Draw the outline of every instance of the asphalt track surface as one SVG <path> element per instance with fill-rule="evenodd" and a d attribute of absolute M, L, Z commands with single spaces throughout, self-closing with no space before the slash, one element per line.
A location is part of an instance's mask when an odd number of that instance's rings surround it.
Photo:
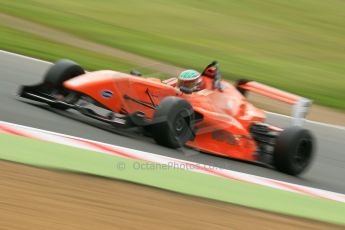
<path fill-rule="evenodd" d="M 156 144 L 150 138 L 141 136 L 132 132 L 121 133 L 112 126 L 82 116 L 72 111 L 61 112 L 39 103 L 31 102 L 21 99 L 16 94 L 19 86 L 23 84 L 33 84 L 40 81 L 45 71 L 49 68 L 50 64 L 40 61 L 0 51 L 0 120 L 52 131 L 108 143 L 181 159 L 247 173 L 288 182 L 294 183 L 341 193 L 345 193 L 345 185 L 344 181 L 345 171 L 345 129 L 308 122 L 306 125 L 314 134 L 317 140 L 317 154 L 311 167 L 306 173 L 299 177 L 292 177 L 258 165 L 248 163 L 211 155 L 202 153 L 186 148 L 179 150 L 175 150 L 163 147 Z M 282 116 L 269 113 L 267 121 L 285 128 L 290 124 L 289 118 Z"/>

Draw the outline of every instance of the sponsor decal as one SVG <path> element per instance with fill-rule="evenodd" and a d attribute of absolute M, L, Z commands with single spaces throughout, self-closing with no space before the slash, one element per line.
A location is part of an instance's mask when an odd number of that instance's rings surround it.
<path fill-rule="evenodd" d="M 237 143 L 235 137 L 232 133 L 222 130 L 214 130 L 212 133 L 212 138 L 222 142 L 225 142 L 231 145 L 237 145 Z"/>
<path fill-rule="evenodd" d="M 232 110 L 233 108 L 233 102 L 229 100 L 227 103 L 227 106 L 229 110 Z"/>
<path fill-rule="evenodd" d="M 113 96 L 113 92 L 109 90 L 104 90 L 101 92 L 101 96 L 104 98 L 108 99 L 112 97 Z"/>

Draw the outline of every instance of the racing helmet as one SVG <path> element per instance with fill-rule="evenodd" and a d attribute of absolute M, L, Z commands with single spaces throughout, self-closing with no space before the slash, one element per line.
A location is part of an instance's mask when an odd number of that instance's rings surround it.
<path fill-rule="evenodd" d="M 190 89 L 194 91 L 200 90 L 202 88 L 203 82 L 201 75 L 198 71 L 194 70 L 185 70 L 179 74 L 177 83 L 177 87 L 184 87 Z"/>

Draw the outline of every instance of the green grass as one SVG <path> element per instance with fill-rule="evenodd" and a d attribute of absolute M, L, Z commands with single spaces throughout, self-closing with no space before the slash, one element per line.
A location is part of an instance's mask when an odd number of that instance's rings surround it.
<path fill-rule="evenodd" d="M 121 60 L 116 59 L 103 55 L 95 53 L 85 50 L 50 41 L 28 33 L 22 32 L 0 24 L 0 38 L 1 36 L 0 45 L 1 49 L 26 55 L 35 57 L 54 62 L 59 59 L 66 58 L 78 61 L 82 66 L 86 66 L 90 70 L 95 70 L 103 68 L 108 69 L 116 69 L 126 71 L 134 67 L 132 64 L 126 63 Z"/>
<path fill-rule="evenodd" d="M 185 67 L 201 68 L 214 59 L 220 60 L 225 78 L 235 79 L 240 76 L 260 81 L 314 99 L 317 103 L 345 110 L 345 76 L 345 19 L 344 14 L 345 2 L 337 0 L 293 0 L 289 1 L 273 0 L 260 1 L 250 0 L 191 0 L 187 1 L 179 0 L 172 1 L 160 0 L 143 1 L 139 0 L 115 1 L 106 0 L 96 1 L 90 0 L 60 1 L 30 0 L 25 1 L 15 0 L 10 1 L 0 0 L 1 11 L 66 31 L 93 41 Z"/>
<path fill-rule="evenodd" d="M 65 146 L 6 134 L 0 133 L 0 160 L 6 160 L 44 167 L 62 169 L 129 181 L 156 187 L 176 192 L 222 201 L 260 209 L 274 212 L 324 221 L 339 224 L 345 224 L 345 220 L 343 217 L 345 210 L 345 204 L 338 202 L 303 195 L 237 181 L 194 172 L 169 168 L 163 168 L 159 166 L 149 169 L 142 167 L 138 167 L 139 164 L 144 164 L 144 162 L 129 159 Z M 124 166 L 119 169 L 118 165 Z"/>

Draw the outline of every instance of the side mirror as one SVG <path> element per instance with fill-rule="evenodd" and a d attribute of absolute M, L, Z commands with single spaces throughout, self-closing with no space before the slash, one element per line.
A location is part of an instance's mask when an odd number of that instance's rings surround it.
<path fill-rule="evenodd" d="M 190 89 L 186 87 L 182 86 L 178 88 L 180 89 L 180 91 L 186 94 L 192 94 L 193 90 Z"/>

